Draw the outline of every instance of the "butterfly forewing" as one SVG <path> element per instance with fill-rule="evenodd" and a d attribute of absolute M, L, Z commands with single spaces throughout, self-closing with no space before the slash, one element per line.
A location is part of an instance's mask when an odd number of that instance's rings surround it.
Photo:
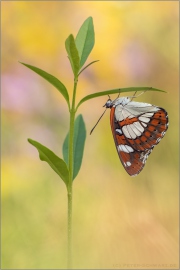
<path fill-rule="evenodd" d="M 125 105 L 119 104 L 117 100 L 115 105 L 111 106 L 111 112 L 110 117 L 111 127 L 114 139 L 119 157 L 125 169 L 129 175 L 134 176 L 138 174 L 142 170 L 149 155 L 152 151 L 155 145 L 157 145 L 164 135 L 168 127 L 168 117 L 167 112 L 163 109 L 152 105 L 147 103 L 133 102 L 129 102 Z M 123 97 L 118 100 L 123 100 Z"/>

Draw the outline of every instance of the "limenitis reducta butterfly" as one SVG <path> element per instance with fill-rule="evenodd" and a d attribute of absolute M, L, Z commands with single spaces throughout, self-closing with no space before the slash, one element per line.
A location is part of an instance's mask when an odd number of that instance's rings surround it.
<path fill-rule="evenodd" d="M 135 176 L 140 173 L 144 166 L 148 157 L 152 151 L 155 145 L 157 145 L 164 136 L 168 128 L 168 115 L 166 111 L 162 108 L 146 103 L 130 101 L 136 96 L 131 97 L 124 97 L 118 98 L 113 101 L 109 98 L 104 107 L 111 109 L 110 118 L 110 122 L 113 135 L 117 151 L 122 164 L 127 172 L 131 176 Z"/>

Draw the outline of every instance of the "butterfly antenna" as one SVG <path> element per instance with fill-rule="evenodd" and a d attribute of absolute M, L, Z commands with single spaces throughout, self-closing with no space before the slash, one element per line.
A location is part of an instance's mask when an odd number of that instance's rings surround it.
<path fill-rule="evenodd" d="M 101 119 L 105 113 L 107 109 L 108 108 L 106 108 L 102 115 L 101 115 L 99 119 L 95 125 L 92 129 L 90 133 L 90 135 L 91 135 L 93 131 Z"/>

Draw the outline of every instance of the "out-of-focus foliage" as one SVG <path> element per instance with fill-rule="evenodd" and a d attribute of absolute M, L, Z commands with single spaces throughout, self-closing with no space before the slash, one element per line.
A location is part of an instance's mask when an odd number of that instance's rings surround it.
<path fill-rule="evenodd" d="M 59 78 L 66 86 L 72 97 L 73 78 L 64 43 L 70 33 L 76 33 L 82 23 L 87 17 L 92 16 L 95 30 L 95 46 L 88 61 L 100 60 L 80 75 L 77 95 L 78 101 L 88 94 L 118 87 L 149 86 L 165 90 L 167 94 L 152 92 L 144 93 L 138 100 L 161 106 L 168 111 L 170 123 L 168 131 L 164 138 L 151 154 L 143 171 L 135 178 L 130 178 L 123 169 L 118 158 L 110 129 L 108 111 L 91 136 L 87 136 L 82 168 L 74 184 L 73 215 L 73 230 L 74 268 L 152 268 L 163 268 L 165 263 L 169 269 L 178 268 L 178 105 L 178 69 L 178 19 L 178 2 L 171 1 L 56 1 L 5 1 L 1 3 L 2 9 L 2 169 L 2 268 L 17 269 L 66 268 L 67 199 L 65 186 L 45 163 L 39 163 L 36 150 L 26 142 L 29 137 L 41 142 L 60 155 L 64 138 L 68 131 L 69 121 L 67 107 L 63 98 L 54 87 L 18 63 L 20 61 L 37 66 Z M 78 109 L 83 115 L 89 132 L 101 114 L 107 98 L 101 97 L 86 102 Z"/>

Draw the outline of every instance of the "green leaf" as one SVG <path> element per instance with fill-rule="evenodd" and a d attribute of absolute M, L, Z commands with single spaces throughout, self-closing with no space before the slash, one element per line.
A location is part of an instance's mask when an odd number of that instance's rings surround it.
<path fill-rule="evenodd" d="M 30 69 L 42 77 L 50 83 L 55 87 L 58 89 L 58 90 L 63 96 L 67 102 L 69 108 L 70 108 L 69 97 L 66 87 L 62 84 L 62 82 L 57 79 L 57 78 L 50 74 L 44 71 L 43 70 L 31 65 L 23 63 L 24 62 L 19 62 Z"/>
<path fill-rule="evenodd" d="M 87 18 L 79 30 L 79 31 L 76 37 L 75 42 L 79 53 L 80 61 L 80 67 L 82 67 L 86 61 L 90 53 L 93 48 L 95 42 L 95 38 L 94 31 L 93 21 L 92 17 L 88 17 L 90 18 Z"/>
<path fill-rule="evenodd" d="M 28 142 L 34 146 L 38 150 L 39 154 L 39 156 L 40 160 L 45 161 L 49 164 L 52 169 L 59 175 L 66 185 L 66 186 L 68 185 L 69 177 L 69 172 L 66 163 L 60 158 L 56 155 L 49 149 L 36 141 L 32 140 L 33 139 L 28 139 Z"/>
<path fill-rule="evenodd" d="M 73 180 L 76 177 L 80 169 L 82 162 L 84 147 L 86 136 L 86 130 L 84 121 L 82 115 L 80 115 L 76 118 L 74 126 L 74 143 L 73 158 L 74 162 L 73 167 Z M 66 163 L 67 165 L 68 163 L 68 152 L 69 146 L 68 148 L 69 142 L 69 133 L 68 133 L 65 139 L 63 146 L 63 156 Z"/>
<path fill-rule="evenodd" d="M 78 73 L 80 69 L 80 60 L 77 48 L 76 47 L 75 41 L 73 36 L 72 34 L 66 39 L 65 44 L 66 50 L 68 54 L 69 59 L 71 64 L 72 69 L 75 77 L 77 77 Z"/>
<path fill-rule="evenodd" d="M 150 87 L 131 87 L 127 88 L 121 88 L 109 90 L 95 93 L 85 96 L 83 99 L 81 99 L 76 108 L 77 111 L 77 109 L 81 104 L 90 99 L 102 96 L 107 95 L 118 93 L 127 92 L 146 91 L 155 91 L 162 92 L 166 93 L 166 91 Z"/>

